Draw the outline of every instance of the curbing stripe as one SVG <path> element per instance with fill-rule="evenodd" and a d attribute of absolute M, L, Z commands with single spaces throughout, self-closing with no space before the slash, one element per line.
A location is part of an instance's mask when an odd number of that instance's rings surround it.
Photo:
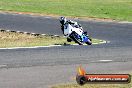
<path fill-rule="evenodd" d="M 9 31 L 11 32 L 18 33 L 15 31 Z"/>
<path fill-rule="evenodd" d="M 7 31 L 2 29 L 0 31 L 3 32 Z"/>
<path fill-rule="evenodd" d="M 58 35 L 54 35 L 52 36 L 59 37 L 59 35 Z"/>
<path fill-rule="evenodd" d="M 6 48 L 0 48 L 1 49 L 5 50 L 5 49 L 9 50 L 7 49 L 30 49 L 39 48 L 52 47 L 63 46 L 61 45 L 51 45 L 47 46 L 40 46 L 28 47 L 18 47 Z"/>
<path fill-rule="evenodd" d="M 8 30 L 0 29 L 1 32 L 10 32 L 19 33 L 31 35 L 37 36 L 42 35 L 43 36 L 47 34 L 45 34 L 33 33 L 28 32 L 16 31 L 12 30 Z M 59 37 L 59 35 L 49 35 L 52 36 Z"/>
<path fill-rule="evenodd" d="M 33 35 L 36 33 L 31 33 Z"/>
<path fill-rule="evenodd" d="M 20 33 L 20 31 L 15 31 L 18 33 Z"/>
<path fill-rule="evenodd" d="M 42 34 L 40 35 L 45 36 L 47 34 Z"/>
<path fill-rule="evenodd" d="M 12 32 L 9 30 L 4 30 L 7 32 Z"/>
<path fill-rule="evenodd" d="M 6 65 L 0 65 L 0 68 L 4 68 L 8 66 Z"/>
<path fill-rule="evenodd" d="M 22 33 L 27 34 L 29 32 L 24 32 Z"/>

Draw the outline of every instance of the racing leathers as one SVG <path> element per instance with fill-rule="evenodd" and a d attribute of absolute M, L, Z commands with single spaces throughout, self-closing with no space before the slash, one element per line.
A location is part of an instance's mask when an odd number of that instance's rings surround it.
<path fill-rule="evenodd" d="M 67 23 L 68 23 L 74 27 L 77 28 L 81 29 L 83 32 L 83 29 L 81 25 L 74 21 L 69 20 L 67 21 L 66 22 L 64 25 Z M 64 35 L 64 26 L 62 24 L 61 29 L 63 32 Z"/>

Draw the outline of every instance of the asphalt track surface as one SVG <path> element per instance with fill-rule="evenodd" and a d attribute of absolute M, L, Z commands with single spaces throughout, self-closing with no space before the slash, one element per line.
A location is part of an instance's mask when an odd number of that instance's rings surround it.
<path fill-rule="evenodd" d="M 81 65 L 85 68 L 88 73 L 132 73 L 132 24 L 123 23 L 105 22 L 86 21 L 76 20 L 77 21 L 82 24 L 82 25 L 86 31 L 87 30 L 90 35 L 95 38 L 102 39 L 103 39 L 111 42 L 105 44 L 86 46 L 72 46 L 50 47 L 45 48 L 27 49 L 20 49 L 4 50 L 0 50 L 0 88 L 42 88 L 51 87 L 52 85 L 59 84 L 68 83 L 70 82 L 75 83 L 75 78 L 77 70 L 77 67 Z M 48 17 L 44 17 L 25 15 L 9 14 L 1 13 L 0 16 L 0 28 L 11 30 L 41 33 L 58 35 L 62 35 L 59 22 L 57 18 Z"/>

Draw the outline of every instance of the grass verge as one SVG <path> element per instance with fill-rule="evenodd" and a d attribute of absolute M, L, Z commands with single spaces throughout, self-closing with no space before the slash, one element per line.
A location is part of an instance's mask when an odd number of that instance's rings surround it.
<path fill-rule="evenodd" d="M 81 86 L 77 84 L 67 84 L 57 85 L 50 88 L 132 88 L 132 82 L 128 83 L 130 84 L 86 84 L 82 86 Z"/>
<path fill-rule="evenodd" d="M 86 84 L 83 86 L 81 86 L 77 84 L 72 84 L 62 85 L 51 87 L 52 88 L 132 88 L 132 83 L 128 84 Z"/>
<path fill-rule="evenodd" d="M 44 36 L 37 36 L 24 34 L 11 32 L 0 32 L 0 48 L 4 48 L 15 47 L 28 47 L 37 46 L 41 46 L 56 45 L 64 45 L 65 43 L 68 44 L 74 44 L 74 42 L 69 43 L 65 40 L 67 39 L 62 36 L 58 37 L 46 35 Z M 104 40 L 93 39 L 93 43 L 99 43 L 103 41 Z"/>
<path fill-rule="evenodd" d="M 132 21 L 132 0 L 0 0 L 0 10 L 3 11 L 8 11 L 25 12 L 29 12 L 36 13 L 47 14 L 70 16 L 81 17 L 98 18 L 104 18 L 108 19 L 121 20 Z"/>

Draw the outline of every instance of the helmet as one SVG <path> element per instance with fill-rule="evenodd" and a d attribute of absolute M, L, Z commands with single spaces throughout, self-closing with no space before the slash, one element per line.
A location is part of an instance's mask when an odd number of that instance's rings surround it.
<path fill-rule="evenodd" d="M 65 24 L 67 20 L 66 19 L 65 17 L 60 17 L 60 22 L 61 24 Z"/>

